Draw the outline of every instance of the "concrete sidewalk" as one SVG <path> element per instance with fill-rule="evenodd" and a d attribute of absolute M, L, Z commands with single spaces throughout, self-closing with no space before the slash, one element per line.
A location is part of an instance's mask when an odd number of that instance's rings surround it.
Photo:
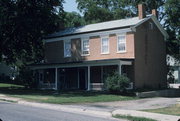
<path fill-rule="evenodd" d="M 68 105 L 52 104 L 44 103 L 30 102 L 23 100 L 19 98 L 15 98 L 6 96 L 7 95 L 1 95 L 0 93 L 0 99 L 6 101 L 13 101 L 18 103 L 19 104 L 29 106 L 42 108 L 47 109 L 56 110 L 73 113 L 88 115 L 100 117 L 109 118 L 113 116 L 111 115 L 118 115 L 116 114 L 123 115 L 128 115 L 140 117 L 144 117 L 158 120 L 159 121 L 178 121 L 179 118 L 180 120 L 180 116 L 176 116 L 168 115 L 153 113 L 139 111 L 127 109 L 119 109 L 112 107 L 113 108 L 108 108 L 102 107 L 104 108 L 98 107 L 93 107 L 89 105 Z"/>
<path fill-rule="evenodd" d="M 118 114 L 123 115 L 127 115 L 141 117 L 149 118 L 154 119 L 160 121 L 178 121 L 180 118 L 180 116 L 165 115 L 164 114 L 152 113 L 140 111 L 130 110 L 116 110 L 112 112 L 112 115 L 120 115 Z"/>

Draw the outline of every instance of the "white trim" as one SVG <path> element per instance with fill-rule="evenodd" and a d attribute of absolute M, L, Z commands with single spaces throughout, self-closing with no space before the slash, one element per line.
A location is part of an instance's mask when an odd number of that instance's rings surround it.
<path fill-rule="evenodd" d="M 101 54 L 109 54 L 110 53 L 109 50 L 110 46 L 109 48 L 110 44 L 109 46 L 109 36 L 104 36 L 102 37 L 101 38 Z M 103 48 L 102 50 L 102 41 L 103 39 L 107 39 L 108 41 L 108 51 L 106 52 L 102 52 Z"/>
<path fill-rule="evenodd" d="M 103 86 L 105 84 L 103 83 L 91 83 L 92 86 Z"/>
<path fill-rule="evenodd" d="M 111 30 L 107 31 L 95 32 L 84 34 L 71 35 L 63 37 L 58 37 L 49 39 L 45 39 L 45 42 L 48 42 L 46 43 L 50 42 L 54 42 L 58 41 L 69 40 L 79 38 L 89 38 L 93 36 L 101 36 L 113 34 L 117 34 L 118 32 L 118 34 L 123 33 L 130 32 L 133 30 L 130 28 L 126 28 L 124 29 Z"/>
<path fill-rule="evenodd" d="M 71 47 L 72 49 L 71 44 L 71 40 L 65 40 L 63 41 L 64 45 L 64 58 L 71 57 L 72 53 L 71 55 Z M 70 55 L 68 55 L 66 54 L 65 43 L 68 43 L 66 42 L 70 42 Z"/>
<path fill-rule="evenodd" d="M 127 51 L 126 36 L 126 34 L 119 34 L 121 35 L 117 35 L 117 39 L 116 37 L 117 43 L 116 42 L 117 45 L 117 53 L 126 53 Z M 125 38 L 124 42 L 120 42 L 123 43 L 125 44 L 125 50 L 119 51 L 119 41 L 118 37 L 120 36 L 126 37 Z"/>
<path fill-rule="evenodd" d="M 82 38 L 81 41 L 81 56 L 89 56 L 90 54 L 90 42 L 87 43 L 89 43 L 89 50 L 88 54 L 83 54 L 84 49 L 83 51 L 84 47 L 83 46 L 83 41 L 87 41 L 88 40 L 89 41 L 89 38 Z"/>

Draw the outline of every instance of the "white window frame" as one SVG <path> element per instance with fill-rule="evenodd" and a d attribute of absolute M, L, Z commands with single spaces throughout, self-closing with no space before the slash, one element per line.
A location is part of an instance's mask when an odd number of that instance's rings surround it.
<path fill-rule="evenodd" d="M 71 40 L 64 40 L 64 57 L 71 57 Z M 70 43 L 70 54 L 68 55 L 65 48 L 66 43 Z"/>
<path fill-rule="evenodd" d="M 82 39 L 81 40 L 81 55 L 84 56 L 90 55 L 90 47 L 89 38 L 84 38 Z M 89 48 L 88 54 L 87 54 L 82 53 L 86 50 L 84 50 L 83 42 L 86 41 L 88 40 Z"/>
<path fill-rule="evenodd" d="M 127 48 L 126 47 L 126 34 L 119 34 L 121 35 L 117 35 L 117 49 L 117 53 L 125 53 Z M 120 43 L 124 43 L 125 45 L 125 50 L 119 50 L 119 39 L 118 38 L 121 36 L 125 37 L 125 38 L 124 42 L 120 42 Z"/>
<path fill-rule="evenodd" d="M 105 37 L 101 37 L 101 54 L 109 54 L 109 47 L 110 49 L 109 45 L 110 47 L 109 42 L 109 36 L 103 36 Z M 103 52 L 103 50 L 102 43 L 103 39 L 108 39 L 108 51 L 107 52 Z"/>

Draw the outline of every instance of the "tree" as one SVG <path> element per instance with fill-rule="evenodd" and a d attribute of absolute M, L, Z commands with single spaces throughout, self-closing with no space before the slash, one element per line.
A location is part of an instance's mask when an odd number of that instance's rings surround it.
<path fill-rule="evenodd" d="M 114 0 L 76 0 L 76 1 L 78 4 L 78 8 L 84 15 L 84 17 L 87 23 L 94 23 L 106 21 L 112 20 L 114 19 L 114 15 L 113 15 L 115 11 L 116 10 L 118 10 L 115 8 L 121 8 L 119 7 L 121 6 L 117 7 L 117 5 Z M 125 11 L 120 11 L 121 13 L 122 14 L 118 16 L 120 16 L 125 13 L 123 12 Z"/>
<path fill-rule="evenodd" d="M 165 0 L 127 0 L 76 0 L 76 1 L 78 4 L 78 8 L 84 15 L 84 17 L 87 23 L 94 23 L 106 21 L 112 20 L 125 18 L 130 17 L 137 16 L 137 6 L 139 3 L 143 3 L 146 4 L 147 8 L 147 14 L 150 14 L 152 9 L 163 9 L 162 6 L 164 5 L 165 1 Z M 161 20 L 163 17 L 161 13 L 160 16 L 159 14 Z"/>
<path fill-rule="evenodd" d="M 165 5 L 165 11 L 166 15 L 165 20 L 165 28 L 166 28 L 168 33 L 170 37 L 168 41 L 167 42 L 167 53 L 172 56 L 177 60 L 180 60 L 180 17 L 179 19 L 180 13 L 180 4 L 179 0 L 167 0 L 166 4 Z"/>
<path fill-rule="evenodd" d="M 43 57 L 42 52 L 43 54 L 43 43 L 42 38 L 46 35 L 62 28 L 63 26 L 63 21 L 62 17 L 57 15 L 58 9 L 60 13 L 63 13 L 63 8 L 62 4 L 63 0 L 1 0 L 0 3 L 0 57 L 0 61 L 4 61 L 8 64 L 16 63 L 16 62 L 20 61 L 21 63 L 34 62 L 39 62 L 41 61 Z"/>
<path fill-rule="evenodd" d="M 65 26 L 67 28 L 72 27 L 76 27 L 80 26 L 85 25 L 85 21 L 83 17 L 79 14 L 76 12 L 65 12 L 65 18 L 64 16 Z"/>

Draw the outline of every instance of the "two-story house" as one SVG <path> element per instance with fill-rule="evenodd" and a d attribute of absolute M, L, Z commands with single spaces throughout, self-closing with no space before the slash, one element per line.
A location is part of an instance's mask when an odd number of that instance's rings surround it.
<path fill-rule="evenodd" d="M 147 16 L 146 17 L 144 5 L 140 4 L 138 7 L 138 17 L 129 18 L 125 19 L 117 20 L 82 26 L 75 28 L 68 28 L 62 31 L 52 34 L 45 38 L 45 63 L 36 65 L 32 67 L 34 73 L 38 80 L 41 88 L 66 89 L 98 90 L 102 90 L 103 88 L 105 78 L 111 73 L 116 71 L 120 74 L 126 74 L 130 79 L 133 85 L 133 88 L 157 88 L 166 87 L 166 49 L 165 41 L 168 37 L 168 35 L 162 27 L 158 21 L 156 17 L 156 10 L 152 10 L 152 14 Z"/>

